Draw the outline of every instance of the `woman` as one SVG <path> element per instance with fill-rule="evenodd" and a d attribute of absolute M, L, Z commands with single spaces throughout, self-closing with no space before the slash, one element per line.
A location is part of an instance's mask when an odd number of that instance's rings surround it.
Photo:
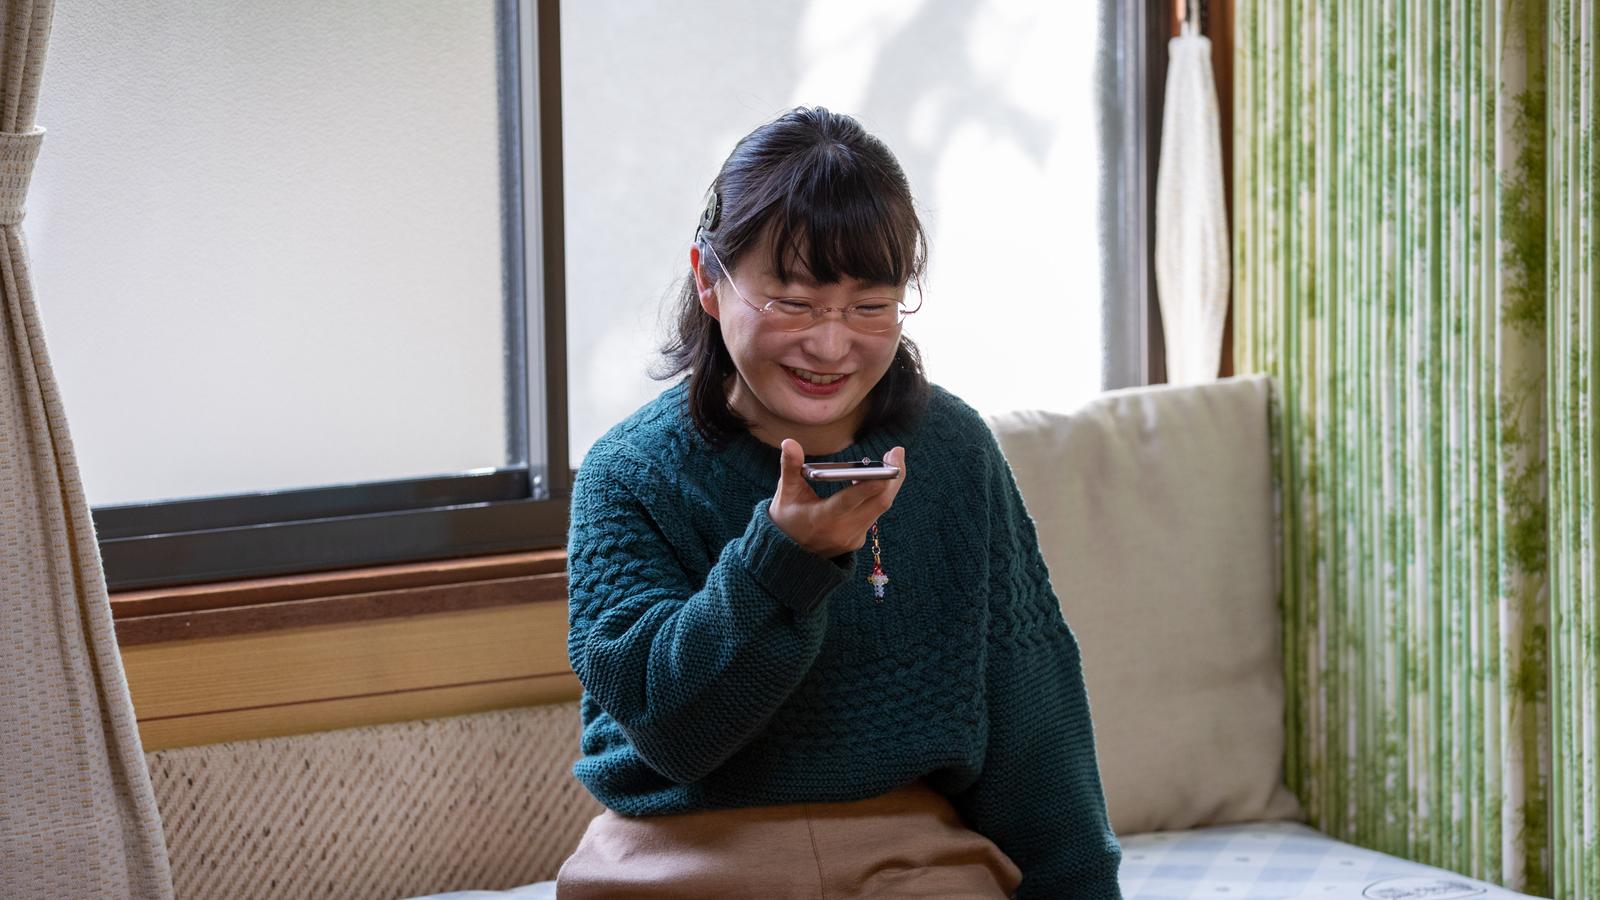
<path fill-rule="evenodd" d="M 927 246 L 904 174 L 888 149 L 850 117 L 801 107 L 740 140 L 714 181 L 694 240 L 665 378 L 688 376 L 603 436 L 584 459 L 574 490 L 569 541 L 570 661 L 584 686 L 582 754 L 574 773 L 605 806 L 558 877 L 559 898 L 928 897 L 1117 898 L 1120 849 L 1107 821 L 1076 640 L 1064 621 L 1012 474 L 982 418 L 954 396 L 928 384 L 902 322 L 918 307 Z M 894 465 L 900 477 L 844 485 L 807 481 L 803 463 L 866 460 Z"/>

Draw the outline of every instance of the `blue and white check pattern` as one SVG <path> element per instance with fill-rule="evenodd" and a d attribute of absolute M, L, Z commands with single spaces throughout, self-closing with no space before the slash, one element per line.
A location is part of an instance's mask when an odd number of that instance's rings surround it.
<path fill-rule="evenodd" d="M 1345 844 L 1296 822 L 1266 822 L 1121 837 L 1123 857 L 1119 878 L 1125 900 L 1517 900 L 1531 897 L 1445 871 Z M 554 882 L 542 882 L 505 892 L 471 891 L 437 895 L 419 900 L 554 900 Z"/>
<path fill-rule="evenodd" d="M 1124 855 L 1119 877 L 1125 900 L 1311 900 L 1458 900 L 1513 900 L 1528 896 L 1438 869 L 1346 844 L 1295 822 L 1265 822 L 1121 837 Z"/>

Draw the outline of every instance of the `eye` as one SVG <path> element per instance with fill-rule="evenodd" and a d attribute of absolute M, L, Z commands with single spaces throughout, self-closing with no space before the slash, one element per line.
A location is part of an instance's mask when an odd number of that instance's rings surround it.
<path fill-rule="evenodd" d="M 809 315 L 812 309 L 811 304 L 805 301 L 791 298 L 781 298 L 773 301 L 772 308 L 781 313 L 792 315 Z"/>
<path fill-rule="evenodd" d="M 889 315 L 896 304 L 888 301 L 868 301 L 851 306 L 851 315 L 869 318 L 875 318 Z"/>

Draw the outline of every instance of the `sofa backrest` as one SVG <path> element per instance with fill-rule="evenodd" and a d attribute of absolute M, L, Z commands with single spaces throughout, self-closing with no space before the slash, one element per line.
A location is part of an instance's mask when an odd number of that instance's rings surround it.
<path fill-rule="evenodd" d="M 1258 375 L 1197 386 L 1140 388 L 1106 393 L 1073 413 L 1017 412 L 989 417 L 1033 518 L 1054 587 L 1082 651 L 1102 778 L 1114 829 L 1123 834 L 1263 819 L 1303 817 L 1298 803 L 1283 784 L 1284 714 L 1280 616 L 1276 585 L 1276 538 L 1268 430 L 1269 380 Z"/>

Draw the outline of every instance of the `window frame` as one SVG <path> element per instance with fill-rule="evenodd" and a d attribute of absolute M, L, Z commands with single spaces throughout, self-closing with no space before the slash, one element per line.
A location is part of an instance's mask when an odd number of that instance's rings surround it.
<path fill-rule="evenodd" d="M 497 62 L 500 71 L 501 155 L 506 341 L 509 466 L 433 477 L 104 506 L 91 509 L 109 591 L 123 591 L 562 547 L 565 543 L 571 482 L 568 452 L 559 0 L 496 0 Z M 531 379 L 542 373 L 542 392 Z"/>
<path fill-rule="evenodd" d="M 1155 171 L 1159 155 L 1159 129 L 1152 142 L 1152 122 L 1158 129 L 1161 116 L 1159 92 L 1152 93 L 1152 58 L 1159 57 L 1163 79 L 1165 56 L 1151 48 L 1165 48 L 1165 41 L 1150 42 L 1153 27 L 1164 27 L 1163 2 L 1133 3 L 1103 0 L 1101 10 L 1107 13 L 1117 38 L 1116 49 L 1097 60 L 1100 77 L 1121 87 L 1112 107 L 1127 106 L 1116 122 L 1102 120 L 1101 145 L 1119 190 L 1102 195 L 1101 219 L 1118 221 L 1125 240 L 1104 262 L 1110 274 L 1101 298 L 1105 353 L 1103 391 L 1164 382 L 1164 368 L 1154 360 L 1161 355 L 1159 308 L 1155 293 L 1153 256 Z"/>

